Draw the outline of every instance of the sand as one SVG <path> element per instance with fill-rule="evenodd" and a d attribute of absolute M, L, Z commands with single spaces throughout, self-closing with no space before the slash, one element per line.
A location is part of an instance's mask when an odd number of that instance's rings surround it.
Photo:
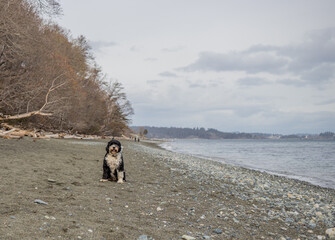
<path fill-rule="evenodd" d="M 127 182 L 122 184 L 111 182 L 101 183 L 103 158 L 107 140 L 68 140 L 55 139 L 34 141 L 30 137 L 19 140 L 8 140 L 0 139 L 0 224 L 0 239 L 178 239 L 192 237 L 196 239 L 315 239 L 326 236 L 325 231 L 332 227 L 335 210 L 335 197 L 334 190 L 320 188 L 296 181 L 207 161 L 188 156 L 172 153 L 158 148 L 155 144 L 122 140 Z M 280 186 L 287 186 L 279 190 Z"/>

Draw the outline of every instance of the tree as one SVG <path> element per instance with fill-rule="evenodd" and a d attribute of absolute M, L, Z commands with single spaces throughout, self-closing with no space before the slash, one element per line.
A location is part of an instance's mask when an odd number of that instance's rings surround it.
<path fill-rule="evenodd" d="M 30 118 L 19 123 L 52 130 L 64 130 L 94 134 L 104 134 L 119 135 L 128 128 L 133 110 L 121 84 L 116 81 L 110 84 L 95 62 L 87 40 L 84 35 L 72 40 L 68 31 L 53 23 L 47 23 L 39 16 L 46 13 L 59 14 L 60 6 L 56 0 L 2 0 L 0 4 L 0 120 L 3 121 Z"/>

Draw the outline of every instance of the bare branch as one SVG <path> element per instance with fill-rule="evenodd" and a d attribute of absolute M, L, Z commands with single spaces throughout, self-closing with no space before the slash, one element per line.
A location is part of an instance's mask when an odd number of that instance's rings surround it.
<path fill-rule="evenodd" d="M 56 86 L 54 86 L 56 80 L 60 78 L 60 77 L 64 75 L 64 74 L 65 73 L 61 74 L 55 78 L 52 82 L 52 84 L 47 93 L 45 97 L 45 102 L 43 106 L 41 107 L 39 111 L 43 111 L 44 108 L 49 104 L 51 104 L 48 101 L 49 95 L 51 92 L 60 87 L 64 85 L 66 83 L 64 82 Z"/>
<path fill-rule="evenodd" d="M 14 120 L 21 119 L 29 117 L 36 115 L 46 116 L 50 116 L 53 114 L 51 113 L 44 113 L 40 111 L 35 111 L 31 112 L 22 114 L 14 115 L 15 116 L 7 115 L 3 117 L 0 117 L 0 121 L 9 120 Z"/>
<path fill-rule="evenodd" d="M 33 111 L 21 114 L 13 115 L 6 115 L 2 117 L 0 117 L 0 121 L 8 120 L 21 119 L 30 117 L 35 115 L 48 116 L 52 116 L 52 113 L 47 113 L 43 112 L 43 109 L 49 104 L 57 102 L 57 100 L 55 101 L 49 102 L 49 94 L 56 89 L 66 84 L 66 82 L 61 83 L 56 86 L 55 85 L 56 80 L 60 78 L 60 77 L 64 75 L 64 73 L 53 79 L 52 83 L 45 97 L 45 102 L 43 106 L 38 110 L 37 111 Z"/>

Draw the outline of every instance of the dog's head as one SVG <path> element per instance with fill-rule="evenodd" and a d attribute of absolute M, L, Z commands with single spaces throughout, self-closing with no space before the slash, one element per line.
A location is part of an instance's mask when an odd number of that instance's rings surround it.
<path fill-rule="evenodd" d="M 113 140 L 109 141 L 106 147 L 106 152 L 112 154 L 116 154 L 120 152 L 121 152 L 122 149 L 121 144 L 118 140 L 112 139 Z"/>

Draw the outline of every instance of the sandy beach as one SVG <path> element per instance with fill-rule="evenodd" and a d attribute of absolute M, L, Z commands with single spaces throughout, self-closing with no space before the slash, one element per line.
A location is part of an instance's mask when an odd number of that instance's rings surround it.
<path fill-rule="evenodd" d="M 133 239 L 138 240 L 157 239 L 327 239 L 326 231 L 335 227 L 335 191 L 295 180 L 210 161 L 167 151 L 150 142 L 137 142 L 122 140 L 127 182 L 123 184 L 113 182 L 101 183 L 103 157 L 107 140 L 68 140 L 57 139 L 33 141 L 31 137 L 18 140 L 10 140 L 0 139 L 0 224 L 0 239 Z"/>

